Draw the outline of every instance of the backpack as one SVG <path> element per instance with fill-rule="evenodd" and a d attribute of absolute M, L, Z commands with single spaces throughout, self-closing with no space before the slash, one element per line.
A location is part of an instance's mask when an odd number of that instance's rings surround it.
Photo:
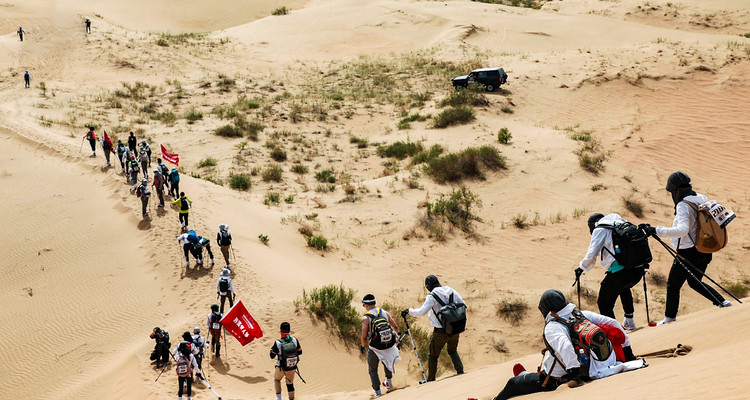
<path fill-rule="evenodd" d="M 466 323 L 466 305 L 462 303 L 453 303 L 453 293 L 450 294 L 447 305 L 434 293 L 430 293 L 441 307 L 439 312 L 435 312 L 436 317 L 444 329 L 446 334 L 453 335 L 462 333 L 465 329 Z"/>
<path fill-rule="evenodd" d="M 139 185 L 136 190 L 136 194 L 137 198 L 140 198 L 142 194 L 141 191 L 141 189 L 142 185 Z"/>
<path fill-rule="evenodd" d="M 137 161 L 135 160 L 131 160 L 130 167 L 133 173 L 134 172 L 140 172 L 140 167 Z"/>
<path fill-rule="evenodd" d="M 552 313 L 554 320 L 567 326 L 573 344 L 577 354 L 579 354 L 579 349 L 583 349 L 586 357 L 590 359 L 592 352 L 598 361 L 608 360 L 613 350 L 605 332 L 597 325 L 586 318 L 583 314 L 580 309 L 574 309 L 570 318 L 566 320 L 560 317 L 556 313 Z M 588 377 L 588 370 L 584 374 Z"/>
<path fill-rule="evenodd" d="M 713 253 L 718 251 L 726 246 L 728 239 L 726 225 L 734 219 L 735 215 L 732 211 L 727 209 L 716 201 L 707 201 L 699 206 L 689 201 L 682 200 L 687 204 L 696 212 L 697 228 L 697 237 L 692 239 L 697 250 L 702 253 Z"/>
<path fill-rule="evenodd" d="M 189 354 L 188 356 L 181 354 L 178 356 L 176 370 L 178 376 L 183 378 L 190 377 L 192 374 L 189 358 Z"/>
<path fill-rule="evenodd" d="M 212 334 L 216 334 L 220 332 L 221 328 L 221 324 L 220 321 L 222 317 L 220 313 L 218 312 L 212 312 L 210 319 L 211 324 L 210 325 L 209 330 Z"/>
<path fill-rule="evenodd" d="M 190 204 L 185 196 L 184 198 L 180 198 L 180 210 L 184 211 L 185 210 L 189 210 L 190 206 Z"/>
<path fill-rule="evenodd" d="M 219 244 L 222 246 L 229 246 L 231 243 L 231 239 L 228 230 L 224 230 L 219 232 L 219 239 L 220 237 Z"/>
<path fill-rule="evenodd" d="M 649 263 L 653 260 L 646 234 L 637 226 L 627 221 L 623 221 L 612 226 L 606 225 L 601 225 L 597 227 L 612 230 L 612 238 L 615 252 L 613 254 L 607 247 L 603 247 L 603 251 L 605 250 L 612 255 L 621 266 L 627 269 L 638 267 Z"/>
<path fill-rule="evenodd" d="M 201 342 L 202 337 L 199 334 L 198 337 L 193 337 L 192 341 L 194 346 L 198 349 L 198 353 L 200 357 L 201 356 L 203 355 L 204 347 L 202 343 Z"/>
<path fill-rule="evenodd" d="M 173 168 L 171 173 L 170 175 L 173 183 L 178 183 L 180 180 L 179 174 L 176 168 Z"/>
<path fill-rule="evenodd" d="M 277 341 L 277 344 L 280 349 L 279 360 L 280 358 L 280 366 L 285 370 L 290 370 L 296 368 L 299 358 L 297 351 L 297 344 L 291 336 L 288 336 Z"/>
<path fill-rule="evenodd" d="M 219 286 L 220 292 L 225 293 L 229 291 L 229 281 L 227 277 L 221 277 L 219 280 Z"/>
<path fill-rule="evenodd" d="M 392 329 L 388 321 L 382 311 L 382 309 L 378 309 L 377 315 L 370 312 L 365 314 L 370 318 L 370 346 L 377 349 L 383 350 L 392 347 L 396 342 L 396 338 Z"/>
<path fill-rule="evenodd" d="M 161 172 L 164 177 L 168 177 L 169 175 L 169 171 L 168 167 L 164 164 L 159 165 Z"/>

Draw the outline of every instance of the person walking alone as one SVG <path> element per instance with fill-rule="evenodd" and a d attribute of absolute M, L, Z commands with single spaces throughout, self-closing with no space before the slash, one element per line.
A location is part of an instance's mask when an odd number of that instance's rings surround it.
<path fill-rule="evenodd" d="M 92 157 L 95 157 L 96 142 L 98 138 L 97 138 L 95 133 L 94 131 L 94 127 L 90 127 L 88 132 L 84 135 L 84 138 L 89 141 L 90 146 L 92 151 Z"/>
<path fill-rule="evenodd" d="M 733 305 L 714 289 L 701 281 L 712 258 L 712 254 L 699 252 L 695 246 L 695 239 L 698 233 L 697 207 L 708 200 L 706 196 L 693 190 L 690 177 L 681 171 L 676 171 L 669 176 L 666 185 L 666 189 L 671 195 L 674 205 L 674 212 L 675 216 L 671 227 L 653 227 L 648 224 L 641 224 L 647 235 L 671 238 L 672 246 L 677 250 L 677 254 L 685 258 L 695 269 L 687 265 L 682 265 L 676 257 L 670 269 L 667 281 L 665 316 L 657 325 L 675 322 L 679 307 L 681 289 L 686 281 L 691 288 L 719 307 L 728 307 Z M 698 279 L 690 279 L 685 268 L 690 268 L 692 273 Z"/>
<path fill-rule="evenodd" d="M 378 373 L 378 366 L 381 362 L 384 367 L 386 380 L 381 385 L 387 390 L 393 388 L 392 378 L 396 363 L 401 360 L 397 346 L 399 335 L 398 328 L 390 313 L 376 306 L 376 300 L 373 294 L 366 294 L 362 301 L 363 307 L 367 310 L 362 319 L 360 354 L 367 354 L 368 371 L 372 387 L 375 392 L 375 397 L 382 396 L 380 379 Z"/>
<path fill-rule="evenodd" d="M 225 301 L 228 296 L 230 307 L 233 307 L 235 294 L 235 289 L 233 283 L 233 281 L 230 276 L 230 270 L 225 268 L 222 271 L 221 275 L 217 282 L 217 293 L 220 297 L 220 312 L 223 313 Z"/>
<path fill-rule="evenodd" d="M 172 204 L 179 204 L 180 209 L 179 210 L 179 220 L 182 226 L 182 230 L 185 231 L 189 228 L 188 227 L 189 211 L 191 207 L 192 201 L 186 197 L 184 192 L 180 192 L 180 198 L 173 200 Z"/>
<path fill-rule="evenodd" d="M 274 372 L 274 387 L 277 400 L 281 400 L 281 396 L 282 390 L 280 381 L 284 378 L 288 395 L 290 400 L 294 400 L 295 396 L 294 380 L 302 350 L 299 341 L 296 337 L 290 335 L 290 324 L 287 322 L 282 322 L 280 326 L 280 332 L 281 338 L 274 341 L 269 354 L 271 359 L 278 357 Z"/>
<path fill-rule="evenodd" d="M 91 20 L 88 18 L 86 18 L 85 21 L 85 30 L 87 34 L 91 33 Z"/>
<path fill-rule="evenodd" d="M 24 34 L 25 32 L 22 27 L 19 27 L 17 31 L 17 35 L 18 35 L 21 42 L 23 41 Z"/>
<path fill-rule="evenodd" d="M 24 74 L 25 89 L 26 88 L 30 88 L 30 75 L 27 69 Z"/>
<path fill-rule="evenodd" d="M 461 304 L 465 304 L 460 294 L 448 286 L 441 286 L 438 278 L 434 275 L 428 275 L 425 279 L 425 287 L 429 292 L 422 306 L 418 309 L 412 308 L 402 311 L 402 318 L 408 315 L 415 316 L 422 316 L 428 313 L 428 318 L 434 329 L 430 339 L 428 361 L 428 372 L 427 381 L 434 381 L 436 377 L 438 358 L 443 348 L 447 345 L 447 350 L 457 374 L 464 374 L 464 369 L 461 359 L 457 351 L 460 334 L 449 335 L 441 323 L 437 316 L 442 306 L 438 301 L 438 299 L 444 304 L 454 303 Z"/>
<path fill-rule="evenodd" d="M 128 139 L 128 146 L 132 154 L 137 154 L 137 140 L 135 136 L 134 137 L 134 132 L 131 131 L 129 136 Z"/>
<path fill-rule="evenodd" d="M 230 250 L 232 241 L 232 237 L 227 224 L 219 224 L 219 231 L 217 234 L 217 243 L 219 244 L 221 252 L 225 260 L 225 268 L 230 269 Z"/>

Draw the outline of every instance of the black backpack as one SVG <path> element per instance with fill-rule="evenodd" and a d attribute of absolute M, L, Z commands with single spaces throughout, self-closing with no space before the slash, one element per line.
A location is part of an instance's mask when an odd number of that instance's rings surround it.
<path fill-rule="evenodd" d="M 285 370 L 295 369 L 299 360 L 299 356 L 297 350 L 297 344 L 291 335 L 286 337 L 278 340 L 277 342 L 280 349 L 279 357 L 280 361 L 280 367 Z"/>
<path fill-rule="evenodd" d="M 221 330 L 221 325 L 220 321 L 222 317 L 222 315 L 218 312 L 214 312 L 211 314 L 210 321 L 211 323 L 209 327 L 209 331 L 214 334 L 220 332 Z"/>
<path fill-rule="evenodd" d="M 228 246 L 231 244 L 231 240 L 229 232 L 227 230 L 223 230 L 219 232 L 219 239 L 220 237 L 219 244 L 222 246 Z"/>
<path fill-rule="evenodd" d="M 378 309 L 377 315 L 370 312 L 365 314 L 370 318 L 370 338 L 369 345 L 375 348 L 382 350 L 392 347 L 396 342 L 396 338 L 392 329 L 387 319 L 383 313 L 382 309 Z"/>
<path fill-rule="evenodd" d="M 612 238 L 615 251 L 614 254 L 606 247 L 602 247 L 615 258 L 620 265 L 627 269 L 638 267 L 652 262 L 652 256 L 648 242 L 648 239 L 644 232 L 635 225 L 626 221 L 622 222 L 613 226 L 605 225 L 598 226 L 598 227 L 612 230 Z"/>
<path fill-rule="evenodd" d="M 220 292 L 225 293 L 229 291 L 229 281 L 227 277 L 221 277 L 219 280 L 219 286 Z"/>
<path fill-rule="evenodd" d="M 187 342 L 183 341 L 178 346 L 178 352 L 184 356 L 188 358 L 191 353 L 191 351 L 190 347 Z"/>
<path fill-rule="evenodd" d="M 198 337 L 193 337 L 192 341 L 194 345 L 198 350 L 199 357 L 200 356 L 204 355 L 203 354 L 204 347 L 201 342 L 202 337 L 199 334 Z"/>
<path fill-rule="evenodd" d="M 466 322 L 466 305 L 462 303 L 454 303 L 453 298 L 453 293 L 450 294 L 447 305 L 434 293 L 430 293 L 441 307 L 439 311 L 434 313 L 442 326 L 446 334 L 451 335 L 460 334 L 465 330 Z"/>

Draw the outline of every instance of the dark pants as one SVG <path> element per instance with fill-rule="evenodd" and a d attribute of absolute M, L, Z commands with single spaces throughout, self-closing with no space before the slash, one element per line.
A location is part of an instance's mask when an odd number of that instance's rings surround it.
<path fill-rule="evenodd" d="M 91 28 L 90 24 L 86 24 L 86 33 L 91 33 Z"/>
<path fill-rule="evenodd" d="M 436 377 L 437 366 L 438 358 L 443 348 L 447 345 L 447 351 L 449 356 L 450 356 L 457 374 L 463 374 L 464 371 L 462 362 L 457 352 L 460 334 L 451 336 L 439 329 L 435 329 L 430 340 L 428 360 L 428 372 L 427 381 L 434 381 Z"/>
<path fill-rule="evenodd" d="M 671 318 L 676 318 L 679 307 L 680 297 L 680 291 L 686 280 L 691 288 L 706 298 L 712 301 L 714 305 L 718 306 L 725 300 L 717 291 L 702 282 L 703 275 L 712 259 L 712 255 L 698 252 L 694 247 L 686 249 L 678 249 L 678 254 L 682 256 L 696 268 L 696 270 L 687 265 L 682 265 L 676 258 L 671 267 L 667 282 L 667 292 L 665 316 Z M 686 272 L 686 268 L 690 270 L 697 280 L 692 277 Z"/>
<path fill-rule="evenodd" d="M 25 87 L 28 88 L 30 87 L 30 81 L 29 79 L 25 79 Z"/>
<path fill-rule="evenodd" d="M 108 166 L 110 166 L 110 151 L 106 149 L 104 151 L 105 158 Z"/>
<path fill-rule="evenodd" d="M 120 162 L 121 166 L 124 171 L 125 168 L 125 162 L 123 160 L 123 154 L 118 153 L 118 159 Z"/>
<path fill-rule="evenodd" d="M 142 215 L 145 216 L 147 215 L 147 211 L 149 198 L 150 196 L 148 195 L 142 194 L 141 198 L 142 204 Z"/>
<path fill-rule="evenodd" d="M 215 350 L 215 355 L 216 357 L 220 357 L 221 340 L 221 336 L 220 331 L 216 332 L 211 332 L 211 349 L 213 353 Z"/>
<path fill-rule="evenodd" d="M 169 343 L 164 342 L 156 343 L 155 349 L 157 356 L 157 364 L 164 364 L 168 362 L 170 358 L 169 349 Z"/>
<path fill-rule="evenodd" d="M 214 256 L 211 250 L 210 243 L 209 243 L 204 246 L 204 247 L 207 251 L 211 260 L 213 261 L 214 260 Z"/>
<path fill-rule="evenodd" d="M 189 213 L 179 213 L 179 220 L 184 227 L 188 227 L 188 223 Z"/>
<path fill-rule="evenodd" d="M 220 298 L 220 312 L 223 313 L 225 301 L 228 297 L 230 308 L 233 307 L 234 301 L 234 295 L 230 292 L 229 292 L 225 295 L 221 295 Z"/>
<path fill-rule="evenodd" d="M 493 400 L 504 400 L 512 397 L 546 391 L 553 391 L 559 386 L 559 382 L 557 380 L 550 378 L 544 388 L 542 385 L 546 376 L 545 374 L 533 373 L 528 373 L 511 378 L 510 378 L 503 389 Z"/>
<path fill-rule="evenodd" d="M 171 186 L 170 192 L 173 198 L 178 198 L 180 192 L 179 191 L 179 182 L 173 182 Z"/>
<path fill-rule="evenodd" d="M 178 392 L 178 396 L 182 397 L 183 393 L 183 386 L 185 382 L 187 382 L 186 391 L 187 396 L 190 397 L 192 396 L 192 388 L 193 378 L 191 377 L 178 377 L 178 383 L 179 387 Z"/>
<path fill-rule="evenodd" d="M 645 269 L 642 267 L 625 269 L 613 273 L 607 272 L 605 277 L 601 283 L 597 302 L 600 314 L 615 319 L 614 308 L 617 298 L 620 297 L 624 313 L 628 316 L 632 317 L 634 310 L 633 300 L 631 288 L 640 282 L 644 274 Z"/>
<path fill-rule="evenodd" d="M 368 372 L 370 377 L 373 390 L 379 390 L 381 384 L 380 379 L 378 373 L 378 367 L 380 362 L 376 354 L 370 349 L 368 349 L 367 358 L 368 368 Z M 385 375 L 386 379 L 392 379 L 392 372 L 386 368 L 384 364 Z"/>
<path fill-rule="evenodd" d="M 89 139 L 90 146 L 92 150 L 92 152 L 95 152 L 96 148 L 96 140 L 92 139 Z"/>
<path fill-rule="evenodd" d="M 23 33 L 19 33 L 18 36 L 19 34 L 20 41 L 23 41 Z"/>
<path fill-rule="evenodd" d="M 131 174 L 131 181 L 134 186 L 137 184 L 138 180 L 138 172 L 134 171 L 132 171 Z"/>
<path fill-rule="evenodd" d="M 164 205 L 164 190 L 163 186 L 158 186 L 157 184 L 156 189 L 156 190 L 159 200 L 159 204 L 162 208 Z"/>
<path fill-rule="evenodd" d="M 190 253 L 193 246 L 191 244 L 187 243 L 186 242 L 183 246 L 184 255 L 187 263 L 188 261 L 189 263 L 189 253 Z"/>

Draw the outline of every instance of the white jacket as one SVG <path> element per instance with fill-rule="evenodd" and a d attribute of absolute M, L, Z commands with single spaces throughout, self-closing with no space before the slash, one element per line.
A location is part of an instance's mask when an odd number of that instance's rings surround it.
<path fill-rule="evenodd" d="M 596 227 L 592 233 L 590 243 L 586 254 L 579 264 L 580 268 L 586 271 L 590 271 L 595 265 L 598 258 L 603 267 L 608 268 L 616 261 L 612 254 L 615 252 L 612 237 L 612 229 L 606 228 L 602 228 L 602 226 L 613 226 L 623 221 L 619 214 L 613 213 L 602 218 L 596 223 Z"/>
<path fill-rule="evenodd" d="M 228 291 L 234 294 L 235 290 L 232 279 L 231 278 L 227 276 L 228 284 Z M 216 289 L 217 293 L 218 293 L 223 296 L 227 295 L 227 292 L 222 292 L 220 289 L 220 282 L 222 278 L 226 278 L 222 275 L 217 281 L 217 285 Z"/>
<path fill-rule="evenodd" d="M 681 202 L 676 205 L 676 213 L 674 218 L 672 227 L 664 227 L 660 226 L 656 228 L 657 235 L 661 237 L 670 237 L 673 248 L 685 249 L 695 247 L 694 239 L 697 234 L 697 213 L 687 204 Z M 699 205 L 707 201 L 707 197 L 701 194 L 695 194 L 697 195 L 684 197 L 684 201 L 689 201 L 697 205 Z"/>
<path fill-rule="evenodd" d="M 436 313 L 440 311 L 441 306 L 434 298 L 431 294 L 428 294 L 424 303 L 419 309 L 411 308 L 409 310 L 409 315 L 414 316 L 422 316 L 433 310 L 433 312 L 429 313 L 428 317 L 432 326 L 439 329 L 443 328 L 438 319 Z M 453 303 L 463 303 L 465 304 L 460 294 L 448 286 L 441 286 L 434 289 L 431 293 L 435 293 L 445 304 L 448 304 L 448 300 L 451 293 L 453 294 Z"/>
<path fill-rule="evenodd" d="M 554 320 L 550 312 L 545 318 L 546 324 L 544 330 L 544 335 L 550 346 L 554 351 L 556 356 L 564 365 L 564 367 L 554 362 L 554 358 L 548 351 L 543 360 L 543 370 L 555 378 L 559 378 L 567 374 L 566 369 L 580 367 L 579 361 L 570 337 L 569 331 L 567 326 Z M 583 315 L 593 323 L 600 326 L 605 325 L 613 326 L 622 331 L 625 337 L 625 341 L 622 346 L 623 348 L 631 345 L 628 335 L 619 323 L 614 319 L 589 311 L 583 310 Z M 602 361 L 592 360 L 590 365 L 589 374 L 592 378 L 596 377 L 599 371 L 611 367 L 617 363 L 614 350 L 608 359 Z M 576 307 L 574 304 L 570 303 L 557 313 L 559 317 L 564 319 L 569 318 Z M 553 363 L 555 364 L 554 368 L 550 373 Z"/>

